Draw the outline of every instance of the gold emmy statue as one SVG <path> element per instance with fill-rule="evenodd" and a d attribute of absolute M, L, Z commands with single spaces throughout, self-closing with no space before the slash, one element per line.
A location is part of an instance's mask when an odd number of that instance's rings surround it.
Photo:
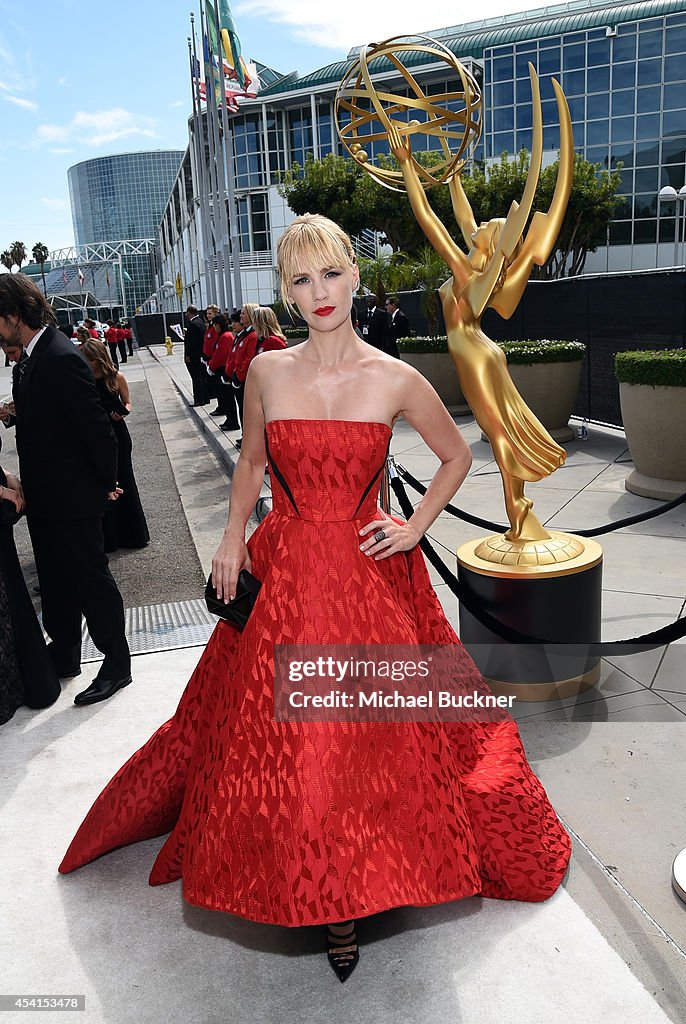
<path fill-rule="evenodd" d="M 554 195 L 547 213 L 535 212 L 526 231 L 540 174 L 543 149 L 542 114 L 538 78 L 533 65 L 529 64 L 533 112 L 533 140 L 529 171 L 520 203 L 513 202 L 507 215 L 477 225 L 459 176 L 481 133 L 481 93 L 475 78 L 447 48 L 432 38 L 400 37 L 365 47 L 340 84 L 335 105 L 338 135 L 351 156 L 383 186 L 406 192 L 416 219 L 435 251 L 444 259 L 452 274 L 440 289 L 449 348 L 463 392 L 479 426 L 490 441 L 502 479 L 509 531 L 462 547 L 457 562 L 475 573 L 510 579 L 535 576 L 541 580 L 601 566 L 602 552 L 598 543 L 544 528 L 534 513 L 532 500 L 524 495 L 525 483 L 545 479 L 564 463 L 566 455 L 522 399 L 509 374 L 505 353 L 482 331 L 481 318 L 488 307 L 509 319 L 519 304 L 534 264 L 544 265 L 557 238 L 571 192 L 574 161 L 573 137 L 568 105 L 558 82 L 553 80 L 560 125 L 560 161 Z M 446 64 L 456 90 L 425 93 L 412 73 L 411 66 L 428 55 Z M 453 212 L 468 249 L 465 255 L 428 203 L 426 190 L 448 184 Z M 412 140 L 416 135 L 438 140 L 444 158 L 428 169 L 413 156 Z M 375 167 L 365 146 L 386 139 L 400 169 Z M 372 74 L 381 71 L 397 71 L 402 92 L 384 84 L 372 84 Z M 568 681 L 567 692 L 590 684 L 595 672 Z M 420 116 L 408 121 L 409 111 Z M 528 629 L 528 635 L 547 635 Z"/>

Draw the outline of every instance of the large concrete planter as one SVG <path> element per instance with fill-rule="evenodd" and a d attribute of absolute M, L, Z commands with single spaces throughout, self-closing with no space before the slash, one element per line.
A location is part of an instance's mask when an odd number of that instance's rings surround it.
<path fill-rule="evenodd" d="M 582 364 L 582 359 L 566 362 L 533 363 L 529 365 L 509 364 L 508 369 L 515 386 L 528 406 L 541 422 L 553 439 L 559 443 L 570 441 L 576 436 L 569 424 L 579 387 Z M 483 433 L 481 438 L 488 440 Z"/>
<path fill-rule="evenodd" d="M 401 352 L 401 359 L 419 371 L 432 385 L 452 415 L 468 415 L 471 411 L 462 393 L 456 369 L 451 356 L 446 352 Z"/>
<path fill-rule="evenodd" d="M 624 481 L 626 489 L 639 495 L 667 501 L 686 492 L 686 388 L 621 382 L 619 386 L 622 417 L 628 445 L 635 468 Z"/>

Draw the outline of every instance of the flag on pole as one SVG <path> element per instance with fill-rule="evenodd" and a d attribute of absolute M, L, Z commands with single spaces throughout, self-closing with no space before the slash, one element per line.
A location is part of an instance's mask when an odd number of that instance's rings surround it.
<path fill-rule="evenodd" d="M 80 267 L 79 267 L 78 271 L 78 275 L 79 281 L 81 286 L 83 286 L 85 280 L 84 275 Z"/>
<path fill-rule="evenodd" d="M 62 269 L 62 276 L 63 284 L 66 286 L 68 283 L 68 277 L 66 269 Z"/>
<path fill-rule="evenodd" d="M 218 0 L 219 8 L 219 16 L 224 57 L 234 71 L 242 90 L 246 90 L 245 67 L 241 58 L 241 45 L 235 27 L 229 6 L 228 0 Z"/>
<path fill-rule="evenodd" d="M 106 266 L 105 272 L 106 282 L 108 289 L 110 288 L 110 282 L 109 271 L 107 267 Z"/>

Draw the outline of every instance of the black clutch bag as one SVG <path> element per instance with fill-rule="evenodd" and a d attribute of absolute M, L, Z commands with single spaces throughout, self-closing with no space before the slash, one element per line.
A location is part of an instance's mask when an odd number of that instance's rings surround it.
<path fill-rule="evenodd" d="M 205 600 L 209 611 L 223 619 L 233 626 L 242 631 L 246 624 L 256 600 L 262 583 L 246 569 L 242 569 L 239 573 L 237 582 L 236 593 L 232 601 L 225 602 L 217 597 L 210 574 L 205 591 Z"/>

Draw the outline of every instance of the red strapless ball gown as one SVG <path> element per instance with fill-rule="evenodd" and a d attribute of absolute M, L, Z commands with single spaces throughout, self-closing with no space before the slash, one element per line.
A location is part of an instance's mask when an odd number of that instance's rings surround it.
<path fill-rule="evenodd" d="M 278 722 L 273 719 L 273 643 L 459 643 L 432 587 L 420 547 L 376 561 L 360 552 L 358 529 L 376 517 L 379 480 L 392 433 L 384 423 L 340 420 L 278 419 L 267 424 L 266 435 L 272 466 L 273 509 L 248 540 L 253 572 L 264 583 L 244 633 L 218 623 L 174 714 L 118 772 L 96 800 L 72 842 L 59 870 L 65 874 L 117 847 L 169 833 L 149 876 L 153 886 L 182 878 L 184 898 L 190 903 L 257 921 L 291 926 L 320 924 L 365 916 L 401 905 L 427 905 L 474 895 L 530 901 L 544 900 L 556 890 L 568 865 L 571 843 L 527 761 L 515 722 Z"/>

